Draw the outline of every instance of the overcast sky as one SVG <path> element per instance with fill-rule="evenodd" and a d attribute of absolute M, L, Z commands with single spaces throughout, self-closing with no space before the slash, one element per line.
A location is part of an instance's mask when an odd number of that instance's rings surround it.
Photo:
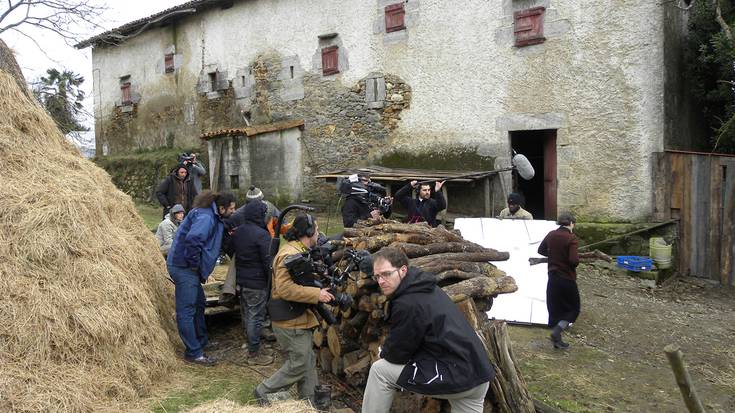
<path fill-rule="evenodd" d="M 86 93 L 85 106 L 90 113 L 92 112 L 92 71 L 91 48 L 79 50 L 67 44 L 58 36 L 30 28 L 23 28 L 24 32 L 33 38 L 41 47 L 43 51 L 38 48 L 30 39 L 11 31 L 5 32 L 0 36 L 13 51 L 27 81 L 31 81 L 44 73 L 49 68 L 67 69 L 84 76 L 85 80 L 83 87 Z M 142 18 L 176 5 L 184 3 L 189 0 L 119 0 L 113 1 L 95 0 L 91 2 L 109 7 L 99 24 L 103 26 L 104 30 L 96 30 L 85 34 L 85 39 L 106 30 L 112 29 L 128 22 Z M 84 123 L 91 127 L 94 121 L 90 119 Z M 0 13 L 8 8 L 0 7 Z"/>

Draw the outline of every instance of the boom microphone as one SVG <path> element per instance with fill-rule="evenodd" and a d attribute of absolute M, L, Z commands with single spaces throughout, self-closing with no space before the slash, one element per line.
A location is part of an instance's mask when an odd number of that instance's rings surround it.
<path fill-rule="evenodd" d="M 523 154 L 517 154 L 512 157 L 511 163 L 521 177 L 525 180 L 531 180 L 535 175 L 535 171 L 529 160 Z"/>

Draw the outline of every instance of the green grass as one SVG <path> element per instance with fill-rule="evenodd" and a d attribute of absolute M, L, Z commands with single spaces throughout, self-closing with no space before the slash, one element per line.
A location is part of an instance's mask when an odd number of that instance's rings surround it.
<path fill-rule="evenodd" d="M 161 221 L 162 207 L 155 205 L 136 201 L 135 206 L 139 215 L 143 218 L 146 226 L 150 229 L 155 231 Z"/>
<path fill-rule="evenodd" d="M 221 365 L 213 368 L 188 366 L 181 370 L 181 375 L 187 378 L 186 382 L 172 383 L 179 387 L 184 387 L 172 390 L 150 404 L 150 409 L 157 413 L 169 413 L 185 411 L 199 405 L 218 399 L 226 399 L 242 404 L 252 403 L 252 390 L 262 378 L 249 368 L 230 365 Z"/>

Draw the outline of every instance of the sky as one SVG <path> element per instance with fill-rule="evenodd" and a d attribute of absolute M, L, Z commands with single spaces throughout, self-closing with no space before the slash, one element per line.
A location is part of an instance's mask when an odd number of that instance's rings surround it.
<path fill-rule="evenodd" d="M 85 77 L 83 88 L 87 96 L 83 104 L 91 115 L 93 106 L 92 95 L 92 70 L 91 47 L 81 50 L 76 50 L 72 45 L 68 45 L 59 36 L 30 27 L 19 27 L 24 33 L 31 37 L 40 45 L 41 49 L 31 40 L 21 35 L 11 31 L 3 32 L 0 36 L 13 51 L 27 81 L 32 81 L 45 73 L 48 68 L 68 69 Z M 91 3 L 105 6 L 109 9 L 104 13 L 101 20 L 96 22 L 104 28 L 83 33 L 82 39 L 91 37 L 104 31 L 112 29 L 131 21 L 139 19 L 188 1 L 189 0 L 118 0 L 114 1 L 92 0 Z M 89 127 L 93 127 L 94 120 L 90 117 L 82 122 Z M 0 3 L 0 15 L 7 9 L 6 3 Z"/>

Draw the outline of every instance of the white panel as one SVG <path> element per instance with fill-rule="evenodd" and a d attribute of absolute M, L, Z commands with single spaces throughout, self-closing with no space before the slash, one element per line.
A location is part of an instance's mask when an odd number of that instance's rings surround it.
<path fill-rule="evenodd" d="M 509 260 L 491 262 L 514 278 L 519 290 L 511 294 L 502 294 L 494 299 L 492 308 L 488 313 L 488 317 L 511 322 L 547 325 L 548 315 L 546 307 L 546 286 L 548 278 L 546 264 L 530 265 L 528 259 L 532 257 L 541 257 L 537 252 L 538 246 L 548 232 L 557 228 L 555 221 L 530 220 L 500 220 L 492 218 L 460 218 L 455 221 L 454 228 L 459 230 L 465 239 L 496 250 L 509 252 Z"/>

